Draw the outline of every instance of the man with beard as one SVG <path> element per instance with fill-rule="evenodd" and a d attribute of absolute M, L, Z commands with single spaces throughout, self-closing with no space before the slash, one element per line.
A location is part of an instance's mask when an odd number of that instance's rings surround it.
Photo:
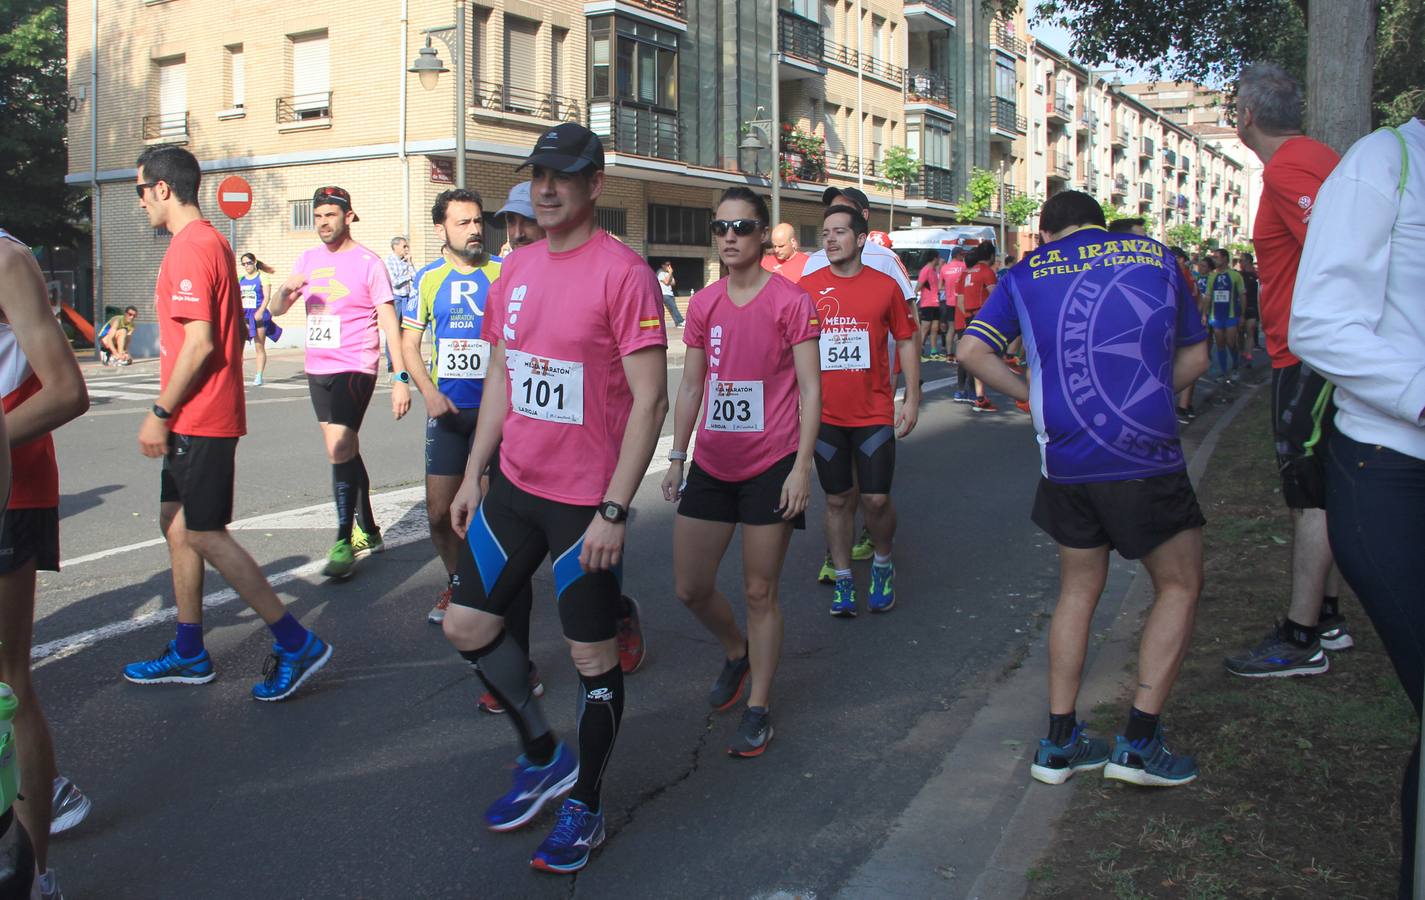
<path fill-rule="evenodd" d="M 306 306 L 306 370 L 313 403 L 333 470 L 333 487 L 339 530 L 323 573 L 328 578 L 349 577 L 357 559 L 385 549 L 369 503 L 370 480 L 360 453 L 359 430 L 374 390 L 380 351 L 380 334 L 384 332 L 389 347 L 401 347 L 400 324 L 389 276 L 381 257 L 352 238 L 349 226 L 358 221 L 347 190 L 334 186 L 318 188 L 313 197 L 313 217 L 322 245 L 307 250 L 298 258 L 293 273 L 280 288 L 270 310 L 279 317 L 301 296 Z M 410 409 L 409 375 L 400 365 L 393 374 L 392 409 L 394 418 L 399 419 Z"/>

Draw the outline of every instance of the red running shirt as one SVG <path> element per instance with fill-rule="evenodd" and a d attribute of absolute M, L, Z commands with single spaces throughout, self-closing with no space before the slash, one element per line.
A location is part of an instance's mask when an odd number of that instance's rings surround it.
<path fill-rule="evenodd" d="M 1309 221 L 1319 189 L 1339 161 L 1339 155 L 1328 146 L 1305 136 L 1288 139 L 1264 166 L 1262 195 L 1253 230 L 1260 284 L 1259 295 L 1260 321 L 1266 336 L 1266 345 L 1273 369 L 1296 365 L 1300 360 L 1288 349 L 1288 329 L 1297 271 Z"/>
<path fill-rule="evenodd" d="M 243 342 L 240 324 L 243 317 L 235 258 L 228 243 L 207 220 L 196 220 L 173 236 L 160 268 L 155 289 L 155 305 L 160 330 L 161 384 L 166 388 L 185 339 L 184 324 L 189 321 L 211 322 L 214 351 L 197 378 L 197 387 L 170 419 L 171 432 L 193 436 L 216 437 L 238 437 L 246 433 L 242 354 Z"/>
<path fill-rule="evenodd" d="M 821 325 L 820 350 L 824 423 L 850 427 L 894 424 L 893 376 L 890 354 L 891 340 L 909 340 L 915 333 L 914 312 L 894 278 L 866 266 L 855 276 L 843 279 L 827 267 L 804 277 L 799 286 L 809 293 L 816 306 Z"/>

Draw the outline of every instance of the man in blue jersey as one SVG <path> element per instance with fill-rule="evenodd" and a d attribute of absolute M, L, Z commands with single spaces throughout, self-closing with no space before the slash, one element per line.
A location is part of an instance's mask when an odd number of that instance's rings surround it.
<path fill-rule="evenodd" d="M 1010 270 L 964 334 L 960 362 L 992 388 L 1029 403 L 1042 454 L 1042 474 L 1031 518 L 1059 544 L 1061 586 L 1050 637 L 1050 724 L 1030 771 L 1036 779 L 1058 785 L 1077 772 L 1105 767 L 1105 776 L 1142 785 L 1173 786 L 1193 781 L 1198 771 L 1192 757 L 1172 755 L 1164 746 L 1158 719 L 1185 654 L 1202 581 L 1202 515 L 1187 475 L 1175 417 L 1174 394 L 1207 370 L 1206 333 L 1182 274 L 1168 248 L 1151 238 L 1107 232 L 1101 207 L 1087 194 L 1070 190 L 1051 197 L 1040 214 L 1043 245 Z M 1157 594 L 1140 643 L 1138 685 L 1125 730 L 1113 744 L 1085 735 L 1075 709 L 1092 617 L 1106 580 L 1111 549 L 1128 559 L 1143 559 Z M 1002 355 L 1014 338 L 1022 336 L 1030 370 L 1028 385 L 1005 364 Z"/>
<path fill-rule="evenodd" d="M 1229 382 L 1240 366 L 1240 358 L 1238 333 L 1246 294 L 1245 285 L 1240 273 L 1230 268 L 1230 259 L 1227 250 L 1216 248 L 1211 251 L 1209 257 L 1211 268 L 1206 277 L 1206 295 L 1209 305 L 1209 324 L 1212 330 L 1214 350 L 1220 376 Z"/>

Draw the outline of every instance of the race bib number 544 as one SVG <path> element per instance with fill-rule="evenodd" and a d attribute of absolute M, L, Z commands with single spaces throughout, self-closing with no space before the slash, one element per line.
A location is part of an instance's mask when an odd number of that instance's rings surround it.
<path fill-rule="evenodd" d="M 583 386 L 584 376 L 582 363 L 536 356 L 522 351 L 506 350 L 506 360 L 510 383 L 511 406 L 516 412 L 527 417 L 552 422 L 577 425 L 583 425 Z"/>
<path fill-rule="evenodd" d="M 870 366 L 870 344 L 868 331 L 861 329 L 845 331 L 822 332 L 819 342 L 822 371 L 855 370 L 867 370 Z"/>

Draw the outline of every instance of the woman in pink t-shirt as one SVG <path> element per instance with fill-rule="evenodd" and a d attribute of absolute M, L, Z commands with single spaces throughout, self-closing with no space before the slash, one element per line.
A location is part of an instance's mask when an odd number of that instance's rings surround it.
<path fill-rule="evenodd" d="M 919 273 L 917 281 L 921 324 L 922 362 L 936 359 L 934 336 L 939 333 L 940 310 L 942 298 L 938 253 L 932 250 L 927 252 L 927 258 Z M 928 338 L 931 342 L 927 348 L 926 344 Z"/>
<path fill-rule="evenodd" d="M 747 690 L 748 706 L 727 752 L 734 757 L 761 755 L 774 735 L 769 715 L 770 690 L 781 651 L 783 628 L 777 588 L 793 528 L 804 528 L 804 513 L 810 494 L 814 447 L 821 417 L 819 322 L 810 296 L 790 281 L 760 267 L 769 216 L 764 200 L 745 187 L 734 187 L 722 194 L 711 229 L 728 276 L 692 296 L 683 336 L 687 352 L 675 407 L 674 448 L 662 487 L 667 501 L 680 500 L 674 528 L 675 589 L 680 599 L 721 643 L 726 659 L 708 697 L 717 711 L 732 708 Z M 747 635 L 739 629 L 730 601 L 716 588 L 717 570 L 739 522 L 742 526 L 743 581 L 747 610 Z M 696 426 L 698 443 L 685 481 L 684 462 Z"/>

